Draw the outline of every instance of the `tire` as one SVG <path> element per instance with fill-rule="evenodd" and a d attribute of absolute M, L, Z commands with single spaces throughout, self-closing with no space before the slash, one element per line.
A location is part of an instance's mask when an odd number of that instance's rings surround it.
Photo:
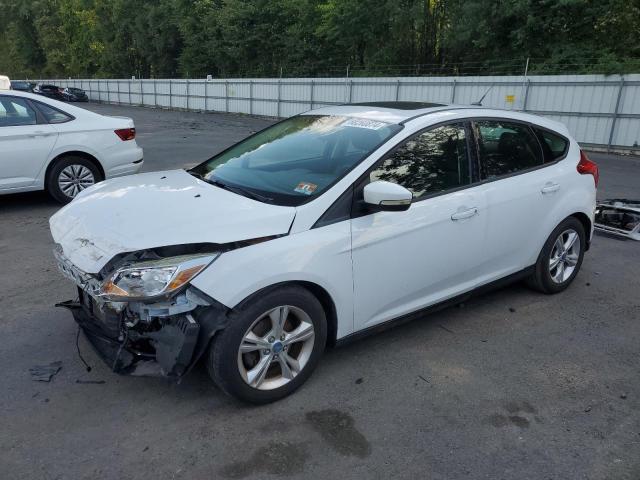
<path fill-rule="evenodd" d="M 546 294 L 554 294 L 565 290 L 571 283 L 579 272 L 583 260 L 586 245 L 584 228 L 581 222 L 574 217 L 568 217 L 556 227 L 547 240 L 537 259 L 534 272 L 527 280 L 527 284 L 532 288 Z M 570 238 L 574 241 L 571 244 Z M 570 243 L 571 247 L 567 248 Z"/>
<path fill-rule="evenodd" d="M 306 289 L 295 286 L 283 286 L 257 294 L 244 301 L 232 317 L 228 326 L 213 338 L 207 357 L 207 367 L 210 375 L 217 386 L 227 394 L 243 401 L 255 404 L 266 404 L 282 398 L 294 392 L 306 381 L 319 362 L 326 344 L 327 329 L 325 313 L 320 303 L 314 295 Z M 301 341 L 291 342 L 295 333 L 308 335 L 309 325 L 312 326 L 313 335 Z M 277 339 L 277 323 L 283 312 L 285 320 L 284 333 Z M 261 381 L 259 373 L 264 370 Z M 259 367 L 267 364 L 266 370 Z M 245 353 L 240 352 L 241 344 Z M 290 371 L 285 375 L 286 367 Z"/>
<path fill-rule="evenodd" d="M 74 156 L 66 156 L 57 160 L 48 173 L 46 181 L 46 189 L 51 196 L 59 202 L 65 204 L 70 202 L 79 192 L 103 179 L 100 171 L 97 166 L 93 162 L 82 157 Z M 66 182 L 67 188 L 63 188 Z"/>

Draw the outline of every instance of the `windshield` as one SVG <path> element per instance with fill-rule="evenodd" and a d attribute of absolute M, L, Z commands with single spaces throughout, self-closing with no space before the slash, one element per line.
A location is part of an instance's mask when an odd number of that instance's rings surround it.
<path fill-rule="evenodd" d="M 209 182 L 259 200 L 280 205 L 297 206 L 318 196 L 353 168 L 381 144 L 401 129 L 400 125 L 358 118 L 339 116 L 304 115 L 290 118 L 268 128 L 230 148 L 191 170 L 193 174 Z"/>

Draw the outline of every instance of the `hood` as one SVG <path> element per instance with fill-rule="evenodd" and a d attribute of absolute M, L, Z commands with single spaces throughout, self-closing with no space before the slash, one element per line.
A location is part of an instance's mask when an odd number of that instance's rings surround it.
<path fill-rule="evenodd" d="M 183 170 L 174 170 L 126 176 L 102 182 L 84 191 L 74 200 L 51 217 L 50 226 L 54 241 L 61 245 L 64 255 L 81 270 L 88 273 L 96 273 L 117 254 L 166 246 L 200 243 L 222 244 L 287 233 L 295 216 L 296 208 L 270 205 L 247 198 L 201 181 Z"/>

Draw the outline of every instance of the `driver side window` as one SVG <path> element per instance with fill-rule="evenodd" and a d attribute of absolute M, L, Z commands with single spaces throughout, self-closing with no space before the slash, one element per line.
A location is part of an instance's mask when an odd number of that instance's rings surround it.
<path fill-rule="evenodd" d="M 402 143 L 375 169 L 370 174 L 370 181 L 384 180 L 401 185 L 411 191 L 415 199 L 471 184 L 470 166 L 465 127 L 463 123 L 440 126 L 420 133 L 411 137 Z"/>

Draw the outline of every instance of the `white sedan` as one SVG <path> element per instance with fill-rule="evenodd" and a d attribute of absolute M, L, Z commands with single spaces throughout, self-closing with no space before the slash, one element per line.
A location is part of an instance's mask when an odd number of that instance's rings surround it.
<path fill-rule="evenodd" d="M 111 369 L 121 373 L 159 373 L 180 379 L 203 357 L 215 382 L 227 393 L 254 403 L 270 402 L 293 392 L 308 378 L 326 348 L 451 302 L 458 302 L 493 285 L 525 278 L 533 288 L 548 294 L 564 291 L 577 275 L 592 236 L 598 171 L 563 125 L 533 115 L 482 108 L 428 104 L 390 103 L 326 107 L 284 120 L 227 149 L 193 169 L 148 173 L 104 182 L 86 190 L 49 220 L 61 271 L 78 285 L 78 299 L 64 303 Z"/>
<path fill-rule="evenodd" d="M 0 194 L 5 194 L 46 189 L 59 202 L 68 203 L 82 190 L 104 179 L 139 172 L 143 163 L 143 150 L 136 144 L 134 122 L 130 118 L 105 116 L 38 95 L 11 90 L 0 92 Z"/>

